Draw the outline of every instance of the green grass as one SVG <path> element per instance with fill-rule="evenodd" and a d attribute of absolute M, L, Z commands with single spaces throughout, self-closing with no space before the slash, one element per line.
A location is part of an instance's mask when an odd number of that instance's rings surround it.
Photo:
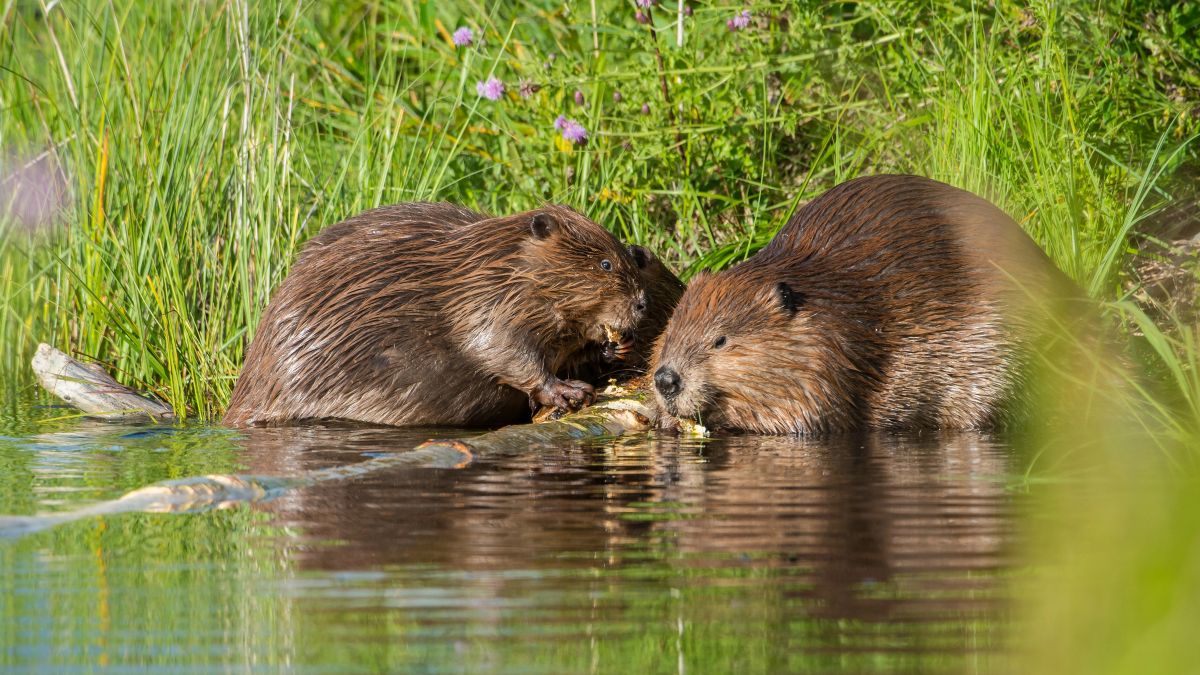
<path fill-rule="evenodd" d="M 166 3 L 135 0 L 54 4 L 46 16 L 39 1 L 0 2 L 0 158 L 11 167 L 48 150 L 61 169 L 68 197 L 58 220 L 31 238 L 16 228 L 0 242 L 0 375 L 14 400 L 32 386 L 26 363 L 39 340 L 103 360 L 125 380 L 156 393 L 181 412 L 206 418 L 220 413 L 262 308 L 301 244 L 324 225 L 380 203 L 443 198 L 493 212 L 510 212 L 553 200 L 577 206 L 624 238 L 650 245 L 686 273 L 735 263 L 761 246 L 797 205 L 841 181 L 864 173 L 907 172 L 928 175 L 986 195 L 1022 222 L 1062 269 L 1100 300 L 1122 300 L 1131 233 L 1146 214 L 1184 188 L 1176 173 L 1198 157 L 1192 139 L 1200 124 L 1187 93 L 1200 89 L 1199 50 L 1180 28 L 1200 24 L 1200 13 L 1166 3 L 932 3 L 751 3 L 752 26 L 734 34 L 724 24 L 741 6 L 696 4 L 677 45 L 675 3 L 654 7 L 651 27 L 635 22 L 633 3 L 572 1 L 507 3 L 383 1 Z M 1194 350 L 1167 340 L 1150 351 L 1195 416 Z M 560 113 L 579 120 L 590 132 L 588 145 L 573 148 L 552 127 Z M 509 92 L 497 103 L 477 97 L 474 84 L 490 75 L 505 81 Z M 455 49 L 448 34 L 462 24 L 474 28 L 477 45 Z M 541 87 L 530 98 L 517 94 L 522 81 Z"/>
<path fill-rule="evenodd" d="M 656 42 L 623 3 L 600 3 L 593 27 L 588 3 L 491 12 L 468 3 L 350 3 L 348 9 L 266 3 L 188 4 L 131 2 L 56 7 L 46 20 L 28 3 L 10 4 L 4 17 L 3 143 L 16 157 L 54 147 L 72 194 L 58 232 L 33 242 L 8 241 L 2 261 L 10 282 L 3 328 L 6 382 L 28 382 L 24 364 L 35 341 L 50 340 L 107 361 L 130 380 L 203 417 L 221 409 L 247 337 L 299 244 L 320 227 L 375 204 L 416 199 L 447 199 L 501 213 L 559 200 L 578 206 L 625 238 L 647 243 L 686 270 L 732 263 L 763 243 L 797 203 L 862 172 L 901 171 L 930 175 L 990 196 L 1025 223 L 1061 267 L 1099 297 L 1115 297 L 1126 232 L 1146 200 L 1130 205 L 1135 189 L 1164 191 L 1156 140 L 1176 146 L 1193 129 L 1166 93 L 1155 96 L 1123 69 L 1089 16 L 1045 7 L 1026 18 L 1005 7 L 991 15 L 948 6 L 926 13 L 870 4 L 788 11 L 785 29 L 773 4 L 756 5 L 753 27 L 735 35 L 723 26 L 732 9 L 701 7 L 686 21 L 683 48 L 675 47 L 672 12 L 655 9 Z M 559 141 L 552 125 L 558 113 L 578 118 L 592 133 L 586 149 Z M 491 74 L 508 82 L 509 94 L 497 103 L 478 98 L 473 84 Z M 483 44 L 453 49 L 447 31 L 470 24 Z M 1115 62 L 1098 77 L 1078 65 L 1093 57 Z M 514 94 L 521 79 L 542 85 L 528 100 Z M 1115 31 L 1130 17 L 1116 11 L 1107 17 Z M 576 89 L 588 100 L 584 108 L 570 101 Z"/>

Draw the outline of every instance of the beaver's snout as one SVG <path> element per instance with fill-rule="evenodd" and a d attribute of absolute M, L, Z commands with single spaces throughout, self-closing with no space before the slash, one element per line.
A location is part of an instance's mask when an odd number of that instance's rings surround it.
<path fill-rule="evenodd" d="M 634 301 L 633 308 L 636 317 L 639 321 L 644 316 L 648 308 L 646 296 L 646 292 L 642 291 L 637 294 L 637 295 Z"/>
<path fill-rule="evenodd" d="M 678 372 L 667 366 L 661 366 L 655 373 L 654 378 L 655 386 L 659 393 L 666 399 L 673 399 L 682 390 L 682 379 Z"/>

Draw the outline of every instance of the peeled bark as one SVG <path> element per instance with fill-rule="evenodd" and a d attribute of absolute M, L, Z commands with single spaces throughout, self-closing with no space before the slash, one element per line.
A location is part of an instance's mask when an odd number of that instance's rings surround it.
<path fill-rule="evenodd" d="M 132 389 L 119 383 L 96 364 L 85 364 L 44 343 L 39 345 L 31 364 L 40 384 L 49 392 L 87 414 L 108 419 L 127 421 L 142 419 L 165 419 L 175 417 L 171 408 L 160 402 L 143 397 Z"/>

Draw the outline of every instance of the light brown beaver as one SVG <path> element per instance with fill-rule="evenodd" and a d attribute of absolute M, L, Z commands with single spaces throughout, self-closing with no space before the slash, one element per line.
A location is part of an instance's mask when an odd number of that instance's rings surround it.
<path fill-rule="evenodd" d="M 566 207 L 552 206 L 512 216 L 490 217 L 451 204 L 413 203 L 377 208 L 331 226 L 307 243 L 293 269 L 272 298 L 251 344 L 223 422 L 232 425 L 270 424 L 309 418 L 337 418 L 382 424 L 491 426 L 525 420 L 532 404 L 574 407 L 591 399 L 592 386 L 556 376 L 604 342 L 629 338 L 647 307 L 634 256 L 602 227 Z"/>
<path fill-rule="evenodd" d="M 698 418 L 705 426 L 768 433 L 822 433 L 860 428 L 983 428 L 1002 423 L 1044 319 L 1032 298 L 1067 298 L 1078 291 L 1010 217 L 980 197 L 932 180 L 910 176 L 874 176 L 842 183 L 801 208 L 764 249 L 744 262 L 716 275 L 702 273 L 690 282 L 659 342 L 654 379 L 659 406 L 676 418 Z"/>

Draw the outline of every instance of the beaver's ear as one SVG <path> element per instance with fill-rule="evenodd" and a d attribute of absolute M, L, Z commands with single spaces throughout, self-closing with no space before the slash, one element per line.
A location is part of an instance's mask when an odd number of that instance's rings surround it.
<path fill-rule="evenodd" d="M 801 293 L 795 291 L 785 282 L 778 282 L 775 288 L 775 296 L 782 310 L 789 316 L 794 315 L 799 308 L 805 303 L 805 296 Z"/>
<path fill-rule="evenodd" d="M 536 239 L 540 240 L 548 238 L 557 227 L 557 222 L 553 216 L 543 212 L 535 213 L 530 222 L 530 229 L 532 236 Z"/>
<path fill-rule="evenodd" d="M 648 263 L 650 255 L 649 251 L 643 247 L 636 245 L 628 245 L 628 251 L 633 258 L 636 264 L 639 269 L 644 269 Z"/>

